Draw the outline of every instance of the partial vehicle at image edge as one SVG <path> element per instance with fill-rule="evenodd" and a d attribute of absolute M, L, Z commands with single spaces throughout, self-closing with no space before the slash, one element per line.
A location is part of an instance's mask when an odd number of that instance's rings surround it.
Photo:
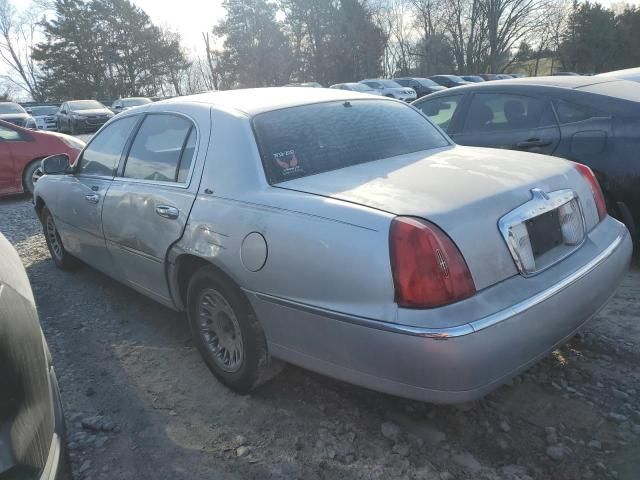
<path fill-rule="evenodd" d="M 73 161 L 84 146 L 84 142 L 76 138 L 62 134 L 26 129 L 0 120 L 0 196 L 33 192 L 36 175 L 42 159 L 53 154 L 66 153 Z"/>
<path fill-rule="evenodd" d="M 631 241 L 624 225 L 607 215 L 598 182 L 589 168 L 562 160 L 520 152 L 457 146 L 418 111 L 400 101 L 334 89 L 275 88 L 208 93 L 151 104 L 117 116 L 91 140 L 73 167 L 64 155 L 43 160 L 44 175 L 36 185 L 35 203 L 53 259 L 63 270 L 84 262 L 174 310 L 186 311 L 195 342 L 209 369 L 228 387 L 244 394 L 277 373 L 284 361 L 371 389 L 424 401 L 451 403 L 470 401 L 491 391 L 562 344 L 589 320 L 613 294 L 630 261 Z"/>
<path fill-rule="evenodd" d="M 33 480 L 71 480 L 71 472 L 66 441 L 63 411 L 57 381 L 50 354 L 40 326 L 31 287 L 20 258 L 5 237 L 0 232 L 0 386 L 0 477 L 10 479 Z"/>
<path fill-rule="evenodd" d="M 640 238 L 640 137 L 637 133 L 640 129 L 640 84 L 605 76 L 601 77 L 559 76 L 555 77 L 535 77 L 487 82 L 436 94 L 412 103 L 450 135 L 455 142 L 462 145 L 510 149 L 555 156 L 585 164 L 595 172 L 604 193 L 609 213 L 626 225 L 636 241 Z"/>

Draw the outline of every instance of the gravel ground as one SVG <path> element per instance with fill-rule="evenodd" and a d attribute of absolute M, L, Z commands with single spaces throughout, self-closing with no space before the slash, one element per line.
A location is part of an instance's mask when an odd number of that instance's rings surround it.
<path fill-rule="evenodd" d="M 460 406 L 439 406 L 404 400 L 348 385 L 290 366 L 271 382 L 245 398 L 232 393 L 217 382 L 197 356 L 184 318 L 85 266 L 73 274 L 58 271 L 51 260 L 29 201 L 24 198 L 0 199 L 0 229 L 16 247 L 28 271 L 38 305 L 40 318 L 56 364 L 66 411 L 72 460 L 77 479 L 393 479 L 435 480 L 456 479 L 560 479 L 640 479 L 640 368 L 640 271 L 636 266 L 625 278 L 615 297 L 575 340 L 485 399 Z"/>

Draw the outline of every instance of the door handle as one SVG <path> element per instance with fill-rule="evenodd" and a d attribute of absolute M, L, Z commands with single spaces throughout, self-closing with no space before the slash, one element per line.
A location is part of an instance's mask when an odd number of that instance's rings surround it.
<path fill-rule="evenodd" d="M 179 215 L 179 210 L 173 206 L 163 205 L 158 205 L 155 209 L 156 213 L 160 216 L 164 218 L 171 219 L 177 219 Z"/>
<path fill-rule="evenodd" d="M 92 203 L 98 203 L 99 201 L 100 196 L 96 193 L 89 193 L 85 195 L 85 200 Z"/>
<path fill-rule="evenodd" d="M 551 144 L 551 140 L 543 140 L 535 138 L 534 138 L 521 142 L 517 143 L 515 147 L 521 148 L 525 148 L 542 147 L 547 146 Z"/>

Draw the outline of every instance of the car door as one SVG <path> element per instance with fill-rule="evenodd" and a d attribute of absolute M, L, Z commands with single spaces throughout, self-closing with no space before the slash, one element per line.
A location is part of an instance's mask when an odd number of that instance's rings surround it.
<path fill-rule="evenodd" d="M 8 127 L 0 125 L 0 195 L 16 193 L 22 191 L 21 180 L 21 172 L 18 172 L 16 161 L 13 154 L 11 143 L 18 141 L 23 141 L 19 132 Z"/>
<path fill-rule="evenodd" d="M 69 175 L 61 176 L 60 181 L 65 182 L 56 188 L 57 196 L 48 203 L 54 202 L 50 207 L 56 221 L 56 225 L 66 248 L 73 255 L 108 274 L 114 275 L 113 263 L 106 247 L 103 231 L 101 217 L 105 198 L 128 140 L 141 116 L 130 116 L 113 121 L 95 136 L 81 153 L 75 173 Z"/>
<path fill-rule="evenodd" d="M 185 116 L 172 113 L 147 113 L 131 145 L 123 167 L 108 191 L 102 217 L 107 246 L 119 271 L 119 277 L 136 289 L 167 305 L 172 304 L 165 272 L 166 255 L 171 245 L 181 238 L 185 227 L 198 189 L 199 177 L 191 173 L 198 157 L 203 164 L 209 139 L 210 116 L 208 110 L 199 112 L 200 117 L 195 121 Z M 206 129 L 199 129 L 197 125 L 205 125 Z"/>
<path fill-rule="evenodd" d="M 465 94 L 461 93 L 460 94 L 444 95 L 414 103 L 413 105 L 421 111 L 435 124 L 441 128 L 450 135 L 455 131 L 455 122 L 456 114 L 462 107 L 465 98 Z"/>
<path fill-rule="evenodd" d="M 492 92 L 490 93 L 474 93 L 471 98 L 460 131 L 451 133 L 452 139 L 459 144 L 485 147 L 502 148 L 546 154 L 553 154 L 560 141 L 560 130 L 558 126 L 549 100 L 545 98 L 536 98 L 532 96 L 510 93 Z"/>

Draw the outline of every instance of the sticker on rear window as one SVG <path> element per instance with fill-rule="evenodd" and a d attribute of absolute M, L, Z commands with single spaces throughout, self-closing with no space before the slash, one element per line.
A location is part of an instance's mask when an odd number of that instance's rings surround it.
<path fill-rule="evenodd" d="M 287 176 L 302 172 L 303 170 L 299 163 L 298 157 L 293 149 L 284 151 L 275 153 L 274 152 L 273 157 L 276 163 L 280 169 L 283 176 Z"/>

